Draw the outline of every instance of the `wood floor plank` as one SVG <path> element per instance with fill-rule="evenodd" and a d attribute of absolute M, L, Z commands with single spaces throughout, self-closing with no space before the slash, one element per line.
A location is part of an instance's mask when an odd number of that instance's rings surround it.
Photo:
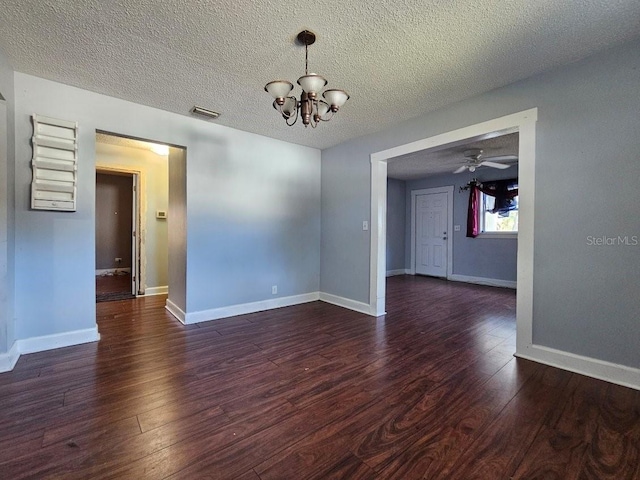
<path fill-rule="evenodd" d="M 486 434 L 488 425 L 494 420 L 518 392 L 524 383 L 531 379 L 532 375 L 539 371 L 542 367 L 532 362 L 518 362 L 514 360 L 494 375 L 486 382 L 473 385 L 463 382 L 464 393 L 452 401 L 441 406 L 432 422 L 413 435 L 415 442 L 406 449 L 391 456 L 384 450 L 378 453 L 378 469 L 382 478 L 447 478 L 452 467 L 469 449 L 475 440 L 481 435 Z"/>
<path fill-rule="evenodd" d="M 321 302 L 316 302 L 184 326 L 165 311 L 165 295 L 97 304 L 99 342 L 22 356 L 13 371 L 0 375 L 0 479 L 204 478 L 253 480 L 294 479 L 543 478 L 640 479 L 640 392 L 513 357 L 516 343 L 514 291 L 416 276 L 398 276 L 387 279 L 387 315 L 376 318 Z"/>
<path fill-rule="evenodd" d="M 27 432 L 21 435 L 12 437 L 8 437 L 4 440 L 0 441 L 0 465 L 6 462 L 10 461 L 23 454 L 24 452 L 37 451 L 41 448 L 44 431 L 44 429 L 40 429 Z"/>
<path fill-rule="evenodd" d="M 558 401 L 572 374 L 565 371 L 547 367 L 534 374 L 535 379 L 530 379 L 497 417 L 487 427 L 481 436 L 477 437 L 474 442 L 447 474 L 455 478 L 481 479 L 493 476 L 499 478 L 509 478 L 518 467 L 540 430 L 546 418 L 558 405 Z"/>

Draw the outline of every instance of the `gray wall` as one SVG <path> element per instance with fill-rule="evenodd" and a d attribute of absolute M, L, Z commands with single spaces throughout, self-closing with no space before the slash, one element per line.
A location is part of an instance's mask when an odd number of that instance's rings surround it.
<path fill-rule="evenodd" d="M 0 112 L 0 165 L 0 353 L 7 352 L 11 347 L 15 339 L 14 326 L 14 253 L 15 249 L 14 236 L 14 180 L 15 176 L 14 151 L 14 72 L 4 54 L 0 51 L 0 93 L 5 100 L 0 100 L 1 105 Z"/>
<path fill-rule="evenodd" d="M 280 297 L 319 291 L 320 199 L 320 151 L 236 130 L 191 117 L 158 110 L 16 72 L 16 208 L 16 326 L 18 339 L 95 327 L 95 173 L 96 129 L 187 147 L 187 232 L 186 313 L 274 298 L 270 286 L 277 284 Z M 31 112 L 79 122 L 78 204 L 76 212 L 31 211 L 29 207 Z"/>
<path fill-rule="evenodd" d="M 423 179 L 407 181 L 406 194 L 406 224 L 405 235 L 406 269 L 411 268 L 411 192 L 415 190 L 454 185 L 453 218 L 453 223 L 460 226 L 460 231 L 449 232 L 453 237 L 453 274 L 492 279 L 511 281 L 517 281 L 517 238 L 488 238 L 484 237 L 470 238 L 466 237 L 466 228 L 469 192 L 465 191 L 460 194 L 459 187 L 463 186 L 473 178 L 483 181 L 496 180 L 517 177 L 517 166 L 504 170 L 496 170 L 480 169 L 474 174 L 451 174 L 434 176 Z"/>
<path fill-rule="evenodd" d="M 96 269 L 131 268 L 132 221 L 132 176 L 103 174 L 99 172 L 96 177 Z M 123 258 L 119 264 L 115 262 L 115 258 Z"/>
<path fill-rule="evenodd" d="M 405 269 L 405 242 L 406 218 L 406 183 L 401 180 L 388 178 L 387 183 L 387 224 L 386 247 L 386 271 Z"/>
<path fill-rule="evenodd" d="M 397 125 L 388 130 L 350 141 L 322 152 L 322 251 L 321 289 L 325 292 L 369 303 L 369 237 L 357 229 L 370 213 L 370 154 L 386 149 L 538 106 L 536 153 L 533 343 L 594 358 L 640 368 L 640 329 L 638 323 L 640 308 L 640 263 L 639 246 L 618 245 L 600 246 L 590 244 L 589 237 L 639 235 L 640 162 L 638 158 L 638 137 L 640 130 L 640 42 L 636 41 L 607 51 L 571 65 L 492 91 Z"/>

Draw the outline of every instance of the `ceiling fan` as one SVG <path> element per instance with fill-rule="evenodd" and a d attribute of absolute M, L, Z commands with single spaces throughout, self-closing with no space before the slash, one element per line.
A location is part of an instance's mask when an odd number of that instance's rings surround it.
<path fill-rule="evenodd" d="M 481 160 L 483 149 L 471 149 L 465 151 L 464 155 L 467 159 L 466 163 L 454 171 L 455 174 L 464 172 L 466 170 L 473 172 L 479 167 L 483 166 L 500 169 L 505 169 L 510 167 L 511 165 L 496 162 L 502 162 L 517 161 L 518 157 L 515 155 L 504 155 L 487 157 Z"/>

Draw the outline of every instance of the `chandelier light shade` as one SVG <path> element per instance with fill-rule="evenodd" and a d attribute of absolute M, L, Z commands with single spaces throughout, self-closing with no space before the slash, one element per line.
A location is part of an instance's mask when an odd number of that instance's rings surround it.
<path fill-rule="evenodd" d="M 324 78 L 318 75 L 314 74 L 306 75 L 299 78 L 297 82 L 307 94 L 310 98 L 315 98 L 316 94 L 320 91 L 326 86 L 327 82 Z"/>
<path fill-rule="evenodd" d="M 269 83 L 265 86 L 265 90 L 276 98 L 282 98 L 287 97 L 293 88 L 293 84 L 287 81 L 277 80 L 278 81 L 273 81 Z"/>
<path fill-rule="evenodd" d="M 308 46 L 314 44 L 316 39 L 315 33 L 305 30 L 297 35 L 298 42 L 305 46 L 305 74 L 297 80 L 298 85 L 303 89 L 299 99 L 290 94 L 294 87 L 292 83 L 284 80 L 278 80 L 267 83 L 265 90 L 274 97 L 273 107 L 282 115 L 288 126 L 294 125 L 300 116 L 305 127 L 310 125 L 314 128 L 322 121 L 329 121 L 333 116 L 348 100 L 349 96 L 344 90 L 336 89 L 328 89 L 322 92 L 328 82 L 325 78 L 317 74 L 308 72 Z"/>

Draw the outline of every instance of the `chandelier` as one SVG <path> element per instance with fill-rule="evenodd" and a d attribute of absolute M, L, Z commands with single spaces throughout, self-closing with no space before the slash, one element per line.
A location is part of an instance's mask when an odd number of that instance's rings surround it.
<path fill-rule="evenodd" d="M 269 82 L 264 89 L 275 98 L 273 106 L 282 116 L 288 126 L 294 125 L 300 116 L 305 127 L 310 125 L 314 128 L 322 121 L 329 121 L 338 110 L 349 99 L 349 95 L 343 90 L 337 89 L 328 89 L 322 92 L 322 99 L 317 98 L 328 81 L 323 77 L 314 73 L 308 74 L 308 46 L 316 42 L 316 34 L 305 29 L 297 35 L 298 43 L 305 45 L 305 74 L 296 81 L 303 91 L 299 100 L 294 96 L 289 95 L 294 86 L 291 82 L 280 80 Z"/>

